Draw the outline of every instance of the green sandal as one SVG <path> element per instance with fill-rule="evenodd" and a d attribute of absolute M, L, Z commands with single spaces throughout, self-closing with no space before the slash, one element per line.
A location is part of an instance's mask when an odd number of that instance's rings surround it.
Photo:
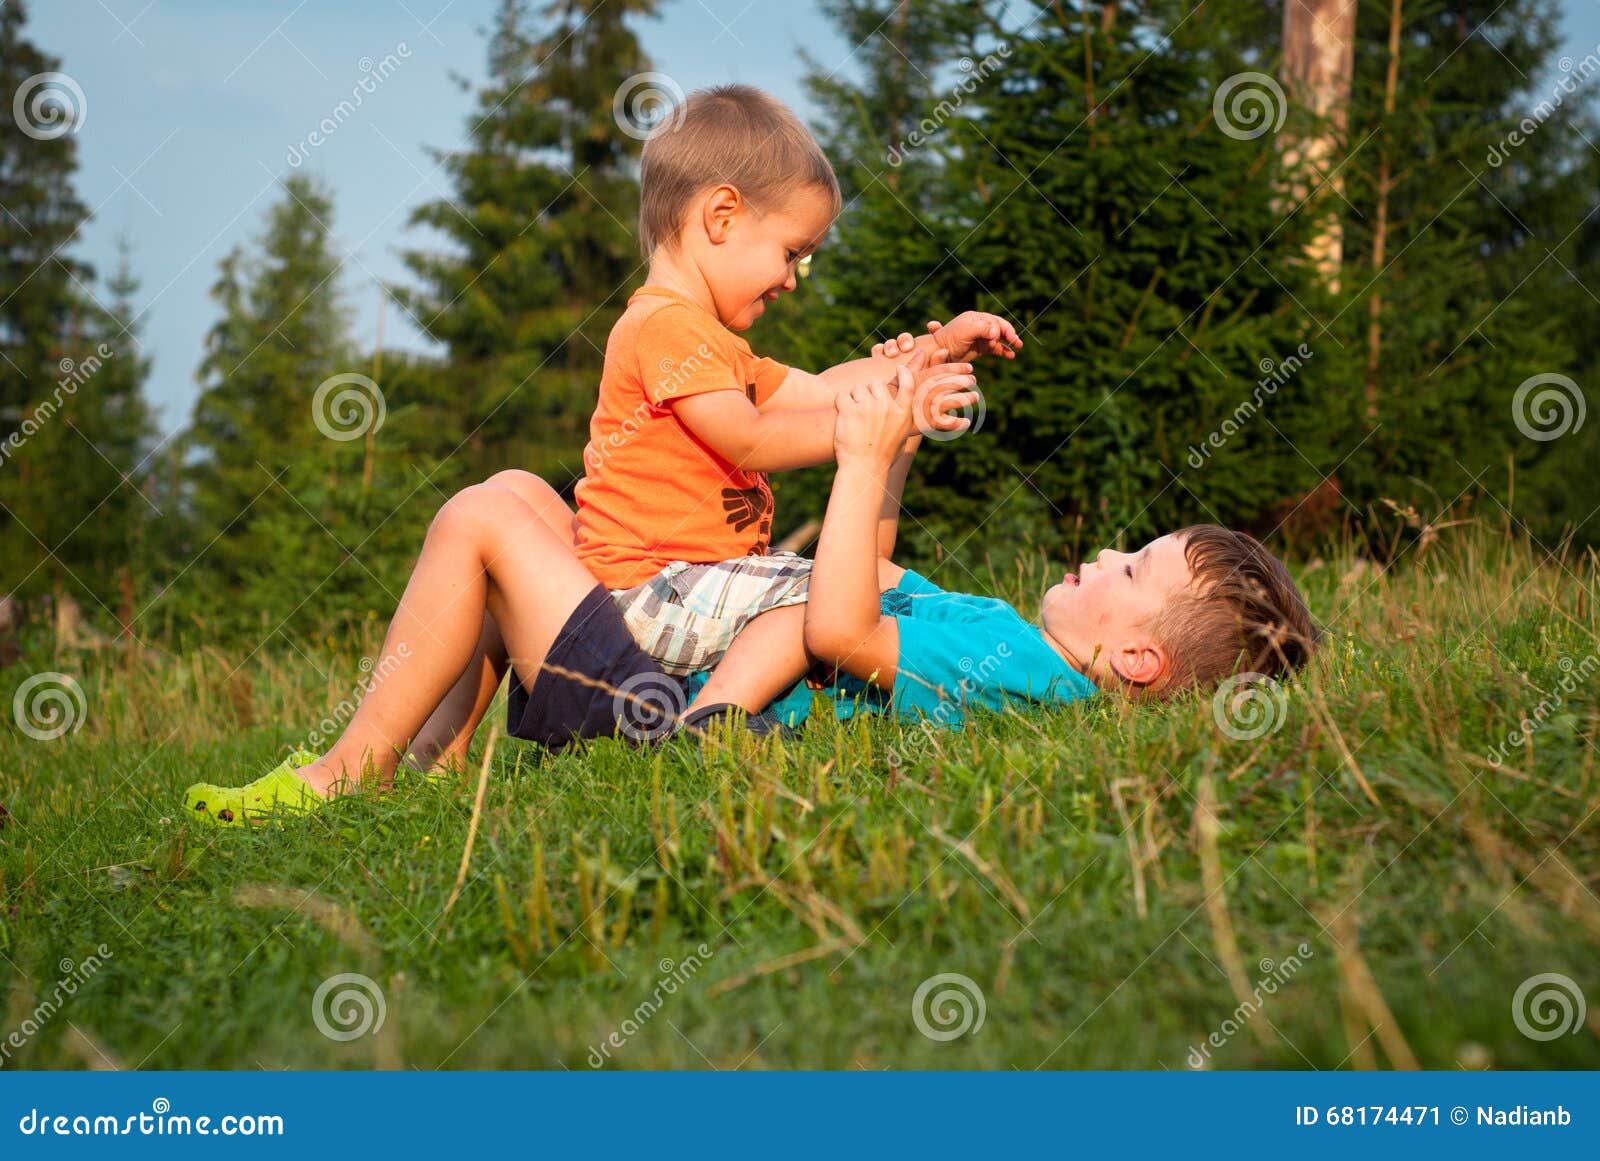
<path fill-rule="evenodd" d="M 293 771 L 316 760 L 317 755 L 299 748 L 267 774 L 242 787 L 224 787 L 200 782 L 192 786 L 185 793 L 186 813 L 217 825 L 239 827 L 270 820 L 274 814 L 289 815 L 309 813 L 321 807 L 325 800 Z"/>

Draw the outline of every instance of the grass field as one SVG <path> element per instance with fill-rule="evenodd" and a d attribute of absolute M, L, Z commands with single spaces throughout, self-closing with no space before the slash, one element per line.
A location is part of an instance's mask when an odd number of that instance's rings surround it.
<path fill-rule="evenodd" d="M 458 781 L 351 799 L 288 829 L 221 833 L 184 820 L 180 793 L 193 780 L 238 781 L 264 770 L 355 689 L 361 642 L 303 653 L 276 639 L 248 659 L 207 650 L 154 660 L 42 652 L 6 670 L 6 699 L 32 673 L 69 672 L 84 691 L 82 726 L 53 741 L 28 736 L 8 714 L 1 751 L 0 1060 L 8 1068 L 593 1068 L 1279 1068 L 1600 1067 L 1600 850 L 1596 740 L 1600 684 L 1593 554 L 1553 559 L 1509 534 L 1455 527 L 1430 544 L 1410 543 L 1390 568 L 1348 555 L 1298 568 L 1330 641 L 1310 674 L 1231 719 L 1205 697 L 1141 708 L 1102 699 L 1040 715 L 990 717 L 932 740 L 887 722 L 812 723 L 799 741 L 674 742 L 650 754 L 607 742 L 555 758 L 499 740 L 474 828 L 477 764 Z M 1045 576 L 1042 560 L 997 586 L 1031 612 Z M 1524 982 L 1548 972 L 1568 977 L 1591 1003 L 1585 1018 L 1562 982 Z"/>

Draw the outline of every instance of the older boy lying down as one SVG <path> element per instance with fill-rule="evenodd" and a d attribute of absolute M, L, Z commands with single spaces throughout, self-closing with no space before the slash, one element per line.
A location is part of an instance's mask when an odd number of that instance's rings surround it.
<path fill-rule="evenodd" d="M 840 395 L 835 435 L 838 468 L 812 572 L 802 645 L 811 658 L 841 677 L 834 688 L 841 714 L 865 708 L 954 724 L 965 706 L 1043 705 L 1103 694 L 1163 697 L 1243 671 L 1281 676 L 1307 661 L 1318 635 L 1300 594 L 1282 563 L 1249 536 L 1215 526 L 1194 526 L 1158 538 L 1132 554 L 1105 550 L 1046 592 L 1038 625 L 1028 622 L 1004 601 L 945 591 L 888 561 L 908 461 L 916 445 L 916 402 L 905 376 Z M 690 679 L 699 694 L 684 716 L 681 686 L 635 644 L 614 602 L 572 552 L 572 512 L 550 487 L 527 473 L 505 472 L 453 496 L 436 516 L 385 640 L 380 674 L 340 739 L 320 757 L 301 750 L 246 787 L 192 786 L 185 797 L 190 813 L 219 823 L 239 826 L 279 810 L 309 810 L 337 794 L 391 782 L 402 757 L 426 770 L 459 765 L 508 668 L 512 671 L 508 733 L 552 747 L 622 732 L 639 738 L 697 726 L 734 708 L 716 701 L 717 676 Z M 811 695 L 799 688 L 772 707 L 785 723 L 799 720 Z"/>

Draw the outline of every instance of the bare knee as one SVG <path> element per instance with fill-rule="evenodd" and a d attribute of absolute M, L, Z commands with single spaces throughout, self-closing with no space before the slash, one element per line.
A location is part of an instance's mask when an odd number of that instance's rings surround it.
<path fill-rule="evenodd" d="M 492 475 L 482 482 L 489 485 L 505 488 L 522 495 L 531 490 L 534 485 L 544 485 L 543 481 L 532 473 L 519 469 L 506 469 Z"/>
<path fill-rule="evenodd" d="M 532 473 L 517 469 L 508 469 L 492 475 L 483 483 L 511 492 L 530 507 L 553 531 L 566 540 L 574 539 L 574 515 L 572 509 L 556 490 L 542 478 Z"/>
<path fill-rule="evenodd" d="M 532 473 L 518 469 L 508 469 L 496 473 L 483 482 L 487 485 L 502 488 L 511 492 L 538 511 L 552 504 L 564 509 L 568 507 L 558 492 L 542 478 Z"/>
<path fill-rule="evenodd" d="M 526 504 L 505 489 L 486 483 L 465 487 L 445 502 L 433 519 L 428 532 L 429 538 L 469 539 L 480 543 L 485 536 L 504 531 L 528 515 Z"/>

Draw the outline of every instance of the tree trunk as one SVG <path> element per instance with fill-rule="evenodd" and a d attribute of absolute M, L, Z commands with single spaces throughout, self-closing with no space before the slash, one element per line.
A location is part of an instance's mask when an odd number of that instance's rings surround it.
<path fill-rule="evenodd" d="M 1351 84 L 1357 0 L 1285 0 L 1283 30 L 1284 55 L 1283 72 L 1289 98 L 1312 114 L 1318 124 L 1303 137 L 1283 136 L 1284 162 L 1291 175 L 1294 204 L 1316 197 L 1320 186 L 1326 183 L 1342 198 L 1343 180 L 1337 173 L 1329 177 L 1347 130 L 1347 114 Z M 1306 250 L 1331 290 L 1337 293 L 1342 259 L 1342 227 L 1336 202 L 1325 201 L 1311 211 L 1319 215 L 1317 228 Z"/>
<path fill-rule="evenodd" d="M 1375 219 L 1371 258 L 1374 283 L 1381 278 L 1386 257 L 1389 199 L 1392 183 L 1391 160 L 1386 142 L 1380 140 Z M 1368 334 L 1364 386 L 1366 416 L 1369 426 L 1376 424 L 1378 412 L 1378 379 L 1380 363 L 1382 294 L 1374 288 L 1368 307 Z M 1386 120 L 1394 114 L 1398 78 L 1402 0 L 1392 0 L 1388 46 L 1389 58 L 1384 91 L 1384 115 Z"/>
<path fill-rule="evenodd" d="M 12 594 L 2 594 L 0 598 L 0 669 L 16 662 L 20 658 L 19 631 L 21 612 L 18 603 Z M 3 807 L 0 807 L 0 826 L 4 821 Z"/>

